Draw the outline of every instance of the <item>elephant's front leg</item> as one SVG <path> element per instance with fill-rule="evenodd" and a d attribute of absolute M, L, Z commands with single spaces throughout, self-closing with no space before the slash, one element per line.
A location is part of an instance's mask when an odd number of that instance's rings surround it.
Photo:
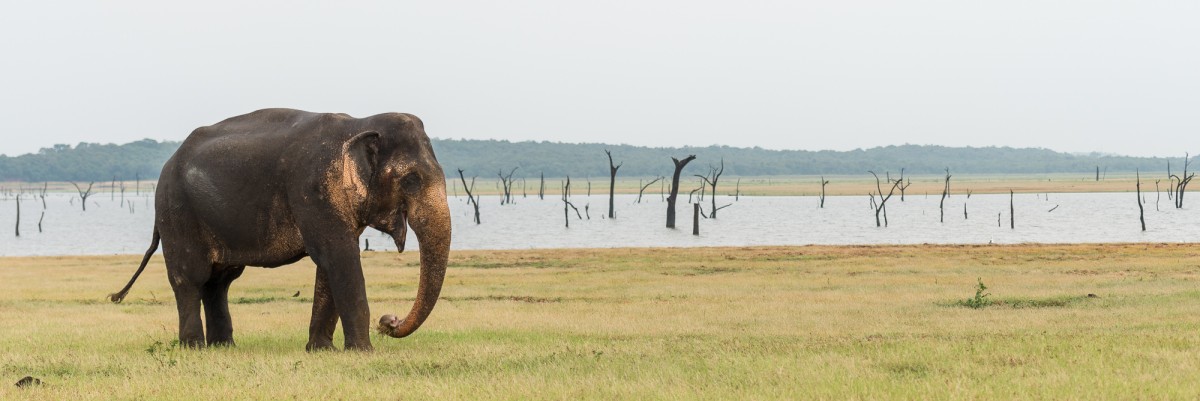
<path fill-rule="evenodd" d="M 328 278 L 323 269 L 318 267 L 316 271 L 312 316 L 310 324 L 310 338 L 305 350 L 312 351 L 333 349 L 332 339 L 338 319 L 338 315 L 330 289 Z"/>
<path fill-rule="evenodd" d="M 327 288 L 337 316 L 342 321 L 345 338 L 345 350 L 372 350 L 370 339 L 370 313 L 366 295 L 365 284 L 356 240 L 348 241 L 328 241 L 315 248 L 310 247 L 309 253 L 318 266 L 318 270 L 324 272 L 327 279 Z M 314 313 L 319 305 L 314 304 Z M 319 317 L 314 314 L 314 321 Z"/>

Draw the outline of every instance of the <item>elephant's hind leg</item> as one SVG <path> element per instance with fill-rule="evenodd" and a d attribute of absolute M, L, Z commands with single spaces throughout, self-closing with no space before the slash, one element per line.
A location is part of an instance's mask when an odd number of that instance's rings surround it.
<path fill-rule="evenodd" d="M 232 321 L 228 305 L 228 291 L 231 283 L 243 273 L 245 266 L 230 266 L 214 269 L 208 281 L 202 288 L 201 292 L 205 317 L 207 340 L 209 346 L 234 346 Z"/>
<path fill-rule="evenodd" d="M 207 282 L 212 269 L 211 262 L 198 258 L 188 258 L 189 252 L 173 252 L 167 255 L 167 264 L 168 278 L 175 295 L 179 318 L 179 338 L 181 346 L 190 347 L 205 347 L 205 335 L 200 313 L 203 283 Z"/>

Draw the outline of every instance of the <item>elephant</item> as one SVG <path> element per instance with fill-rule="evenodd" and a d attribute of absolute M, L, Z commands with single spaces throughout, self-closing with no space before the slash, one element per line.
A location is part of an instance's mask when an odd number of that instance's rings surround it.
<path fill-rule="evenodd" d="M 369 309 L 357 238 L 369 226 L 390 235 L 401 253 L 404 249 L 408 226 L 412 228 L 420 246 L 420 274 L 416 300 L 406 318 L 384 315 L 376 328 L 380 333 L 400 339 L 416 331 L 430 314 L 439 297 L 445 275 L 451 240 L 451 219 L 447 202 L 444 173 L 436 158 L 421 120 L 412 114 L 386 113 L 359 119 L 340 113 L 315 113 L 290 109 L 264 109 L 195 129 L 163 167 L 155 196 L 155 221 L 151 245 L 128 284 L 109 299 L 120 304 L 161 242 L 168 278 L 174 293 L 179 317 L 179 342 L 190 347 L 234 345 L 228 298 L 229 285 L 249 266 L 272 268 L 290 264 L 308 256 L 317 265 L 307 351 L 333 349 L 332 338 L 339 318 L 343 325 L 344 349 L 372 351 Z"/>

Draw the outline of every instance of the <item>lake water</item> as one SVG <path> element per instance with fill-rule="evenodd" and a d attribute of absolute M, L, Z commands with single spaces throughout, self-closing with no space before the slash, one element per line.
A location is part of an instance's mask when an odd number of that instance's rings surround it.
<path fill-rule="evenodd" d="M 589 197 L 580 193 L 571 198 L 582 214 L 586 205 L 591 218 L 577 219 L 573 210 L 569 229 L 564 226 L 563 205 L 559 196 L 516 198 L 514 204 L 500 206 L 498 196 L 484 196 L 481 201 L 481 225 L 474 224 L 465 197 L 449 198 L 453 219 L 453 249 L 509 249 L 618 247 L 673 247 L 830 244 L 921 244 L 1176 242 L 1200 242 L 1200 214 L 1190 208 L 1175 209 L 1164 193 L 1156 211 L 1156 194 L 1145 194 L 1147 231 L 1141 232 L 1134 193 L 1019 194 L 1014 197 L 1016 229 L 1009 229 L 1009 195 L 954 195 L 946 200 L 945 223 L 939 223 L 938 196 L 908 196 L 902 203 L 897 194 L 887 204 L 889 227 L 878 229 L 867 196 L 830 196 L 822 210 L 816 197 L 742 197 L 718 196 L 718 205 L 733 204 L 719 211 L 718 219 L 700 219 L 700 236 L 692 236 L 692 207 L 681 194 L 676 231 L 664 228 L 666 203 L 657 194 L 647 195 L 639 205 L 634 194 L 616 196 L 616 219 L 604 219 L 608 197 L 595 193 Z M 150 245 L 153 221 L 153 200 L 148 196 L 126 196 L 134 210 L 103 193 L 93 196 L 85 213 L 68 194 L 53 194 L 47 197 L 42 233 L 38 233 L 37 222 L 43 210 L 41 199 L 22 199 L 21 237 L 14 237 L 15 200 L 0 200 L 0 256 L 140 254 Z M 395 245 L 387 235 L 369 229 L 363 236 L 375 250 L 395 250 Z M 409 247 L 418 244 L 410 230 Z M 707 198 L 702 205 L 707 213 L 711 203 Z M 969 215 L 962 216 L 965 203 Z"/>

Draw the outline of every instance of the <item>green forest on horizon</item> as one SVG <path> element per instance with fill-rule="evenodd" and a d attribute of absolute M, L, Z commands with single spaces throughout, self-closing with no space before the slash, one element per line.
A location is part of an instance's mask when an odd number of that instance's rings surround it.
<path fill-rule="evenodd" d="M 432 139 L 434 150 L 448 177 L 456 177 L 459 168 L 469 176 L 488 177 L 517 168 L 515 177 L 607 176 L 609 167 L 605 150 L 612 151 L 614 163 L 623 164 L 618 176 L 668 176 L 674 171 L 670 157 L 682 158 L 694 154 L 698 158 L 687 167 L 686 174 L 703 173 L 723 160 L 726 174 L 738 176 L 833 175 L 866 174 L 868 170 L 897 172 L 902 169 L 911 174 L 940 174 L 946 167 L 955 173 L 982 174 L 1003 174 L 1094 173 L 1097 167 L 1109 173 L 1166 171 L 1168 159 L 1175 169 L 1182 169 L 1183 154 L 1176 158 L 1119 156 L 1095 154 L 1077 155 L 1036 148 L 986 147 L 951 147 L 927 145 L 896 145 L 846 151 L 773 150 L 722 146 L 663 148 L 591 143 L 578 144 L 541 141 L 512 142 L 500 140 Z M 21 156 L 0 156 L 0 180 L 33 182 L 48 181 L 88 181 L 156 179 L 164 162 L 179 148 L 180 142 L 145 139 L 121 145 L 111 144 L 81 143 L 75 146 L 59 145 Z"/>

